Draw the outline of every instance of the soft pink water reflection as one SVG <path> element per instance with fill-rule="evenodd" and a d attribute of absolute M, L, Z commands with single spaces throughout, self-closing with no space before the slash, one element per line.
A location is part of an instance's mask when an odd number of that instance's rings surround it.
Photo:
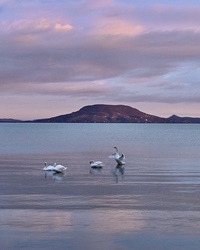
<path fill-rule="evenodd" d="M 0 224 L 1 248 L 12 250 L 35 249 L 39 250 L 64 249 L 95 249 L 128 250 L 132 249 L 147 250 L 189 250 L 200 250 L 199 232 L 200 224 L 200 202 L 199 195 L 200 191 L 199 144 L 199 126 L 191 126 L 149 125 L 135 126 L 131 124 L 109 125 L 96 124 L 90 125 L 49 125 L 43 125 L 31 126 L 22 133 L 26 126 L 8 127 L 6 135 L 4 130 L 0 131 L 2 138 L 0 142 L 2 150 L 0 156 Z M 113 152 L 113 146 L 118 146 L 126 155 L 126 163 L 123 173 L 108 156 Z M 45 174 L 42 170 L 45 160 L 49 163 L 60 163 L 68 167 L 64 175 Z M 89 165 L 90 160 L 102 160 L 105 166 L 100 172 L 91 172 Z M 12 138 L 10 134 L 10 128 L 12 130 Z M 16 139 L 13 135 L 17 134 Z"/>

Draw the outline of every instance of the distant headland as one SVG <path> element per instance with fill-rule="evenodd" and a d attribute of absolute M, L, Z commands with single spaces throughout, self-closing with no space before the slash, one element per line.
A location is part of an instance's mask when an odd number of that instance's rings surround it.
<path fill-rule="evenodd" d="M 79 110 L 75 112 L 68 114 L 61 115 L 49 118 L 40 119 L 24 121 L 20 120 L 10 119 L 0 119 L 0 122 L 7 122 L 12 123 L 16 122 L 41 123 L 200 123 L 200 118 L 185 117 L 181 117 L 173 115 L 168 118 L 164 118 L 148 114 L 140 111 L 141 110 L 124 105 L 114 105 L 98 104 L 94 104 L 96 105 L 91 105 L 83 107 Z"/>

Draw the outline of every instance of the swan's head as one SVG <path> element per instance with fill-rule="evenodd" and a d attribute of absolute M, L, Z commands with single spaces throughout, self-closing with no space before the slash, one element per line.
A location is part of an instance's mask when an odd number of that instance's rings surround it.
<path fill-rule="evenodd" d="M 54 167 L 58 164 L 54 163 Z"/>
<path fill-rule="evenodd" d="M 115 152 L 118 152 L 118 148 L 116 147 L 113 148 L 117 151 Z"/>

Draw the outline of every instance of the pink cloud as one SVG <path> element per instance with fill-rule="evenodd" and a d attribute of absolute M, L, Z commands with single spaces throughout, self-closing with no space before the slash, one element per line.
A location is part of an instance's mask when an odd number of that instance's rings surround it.
<path fill-rule="evenodd" d="M 73 27 L 72 26 L 68 24 L 63 24 L 57 23 L 54 25 L 54 29 L 58 31 L 68 31 L 73 29 Z"/>
<path fill-rule="evenodd" d="M 73 98 L 72 102 L 80 102 L 84 97 L 87 105 L 88 100 L 94 102 L 107 100 L 111 102 L 132 103 L 138 102 L 176 103 L 185 101 L 190 102 L 199 102 L 198 90 L 199 86 L 199 70 L 189 72 L 186 80 L 186 74 L 181 74 L 183 65 L 190 64 L 192 69 L 199 69 L 200 52 L 199 48 L 200 40 L 199 24 L 200 20 L 200 8 L 191 6 L 161 5 L 136 5 L 129 1 L 100 0 L 96 1 L 90 0 L 72 1 L 43 1 L 12 1 L 2 10 L 0 20 L 0 41 L 1 63 L 0 74 L 1 82 L 0 86 L 2 94 L 33 95 L 49 98 Z M 179 82 L 189 83 L 189 87 L 180 88 Z M 0 0 L 0 4 L 7 2 Z"/>
<path fill-rule="evenodd" d="M 133 24 L 132 23 L 125 20 L 119 19 L 120 18 L 117 18 L 113 19 L 105 19 L 100 21 L 97 25 L 97 26 L 93 32 L 97 34 L 106 35 L 120 35 L 131 36 L 140 34 L 144 29 L 143 28 L 141 25 L 137 25 Z"/>
<path fill-rule="evenodd" d="M 14 31 L 12 32 L 19 31 L 25 31 L 34 32 L 34 30 L 63 30 L 67 31 L 73 29 L 73 26 L 61 20 L 60 21 L 56 19 L 55 20 L 51 20 L 47 18 L 40 18 L 38 19 L 28 19 L 30 20 L 24 19 L 13 21 L 1 22 L 0 25 L 1 28 L 8 31 Z"/>

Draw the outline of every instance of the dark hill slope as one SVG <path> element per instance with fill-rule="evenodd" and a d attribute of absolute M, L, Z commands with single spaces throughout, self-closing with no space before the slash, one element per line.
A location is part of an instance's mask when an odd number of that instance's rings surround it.
<path fill-rule="evenodd" d="M 181 117 L 174 115 L 173 115 L 167 119 L 172 123 L 200 123 L 200 118 L 186 117 Z"/>
<path fill-rule="evenodd" d="M 169 119 L 162 118 L 144 113 L 136 109 L 129 106 L 121 105 L 115 105 L 95 104 L 97 105 L 86 106 L 80 109 L 79 111 L 68 114 L 58 116 L 50 118 L 44 119 L 35 120 L 32 122 L 42 122 L 69 123 L 167 123 Z"/>
<path fill-rule="evenodd" d="M 18 123 L 23 121 L 15 119 L 7 118 L 2 118 L 1 120 L 0 118 L 0 123 Z"/>

